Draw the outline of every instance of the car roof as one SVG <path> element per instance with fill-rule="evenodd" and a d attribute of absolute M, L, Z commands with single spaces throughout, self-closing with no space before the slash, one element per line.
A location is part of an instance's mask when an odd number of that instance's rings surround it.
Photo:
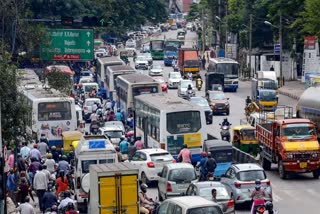
<path fill-rule="evenodd" d="M 139 151 L 150 155 L 151 154 L 158 154 L 165 153 L 169 153 L 169 152 L 163 149 L 155 148 L 151 149 L 142 149 L 137 151 Z"/>
<path fill-rule="evenodd" d="M 203 97 L 198 97 L 200 96 L 196 97 L 190 97 L 190 100 L 198 100 L 196 99 L 207 100 Z"/>
<path fill-rule="evenodd" d="M 242 164 L 234 164 L 233 167 L 238 171 L 243 171 L 258 170 L 263 170 L 258 164 L 252 163 L 244 163 Z"/>
<path fill-rule="evenodd" d="M 173 169 L 186 168 L 190 168 L 194 169 L 194 168 L 191 164 L 187 163 L 171 163 L 166 165 L 169 169 Z"/>
<path fill-rule="evenodd" d="M 224 94 L 224 92 L 222 91 L 213 91 L 210 90 L 206 92 L 209 93 L 220 94 Z"/>
<path fill-rule="evenodd" d="M 89 101 L 97 101 L 97 99 L 100 103 L 102 101 L 98 98 L 88 98 L 84 100 L 86 101 L 84 102 Z"/>
<path fill-rule="evenodd" d="M 174 202 L 174 203 L 183 205 L 189 208 L 194 207 L 212 206 L 218 206 L 218 204 L 212 201 L 210 201 L 202 197 L 198 196 L 185 196 L 181 197 L 176 197 L 169 199 L 165 200 L 169 202 Z"/>
<path fill-rule="evenodd" d="M 192 183 L 192 185 L 194 185 L 198 187 L 199 188 L 214 187 L 225 187 L 225 185 L 220 182 L 214 181 L 204 181 L 200 182 Z"/>

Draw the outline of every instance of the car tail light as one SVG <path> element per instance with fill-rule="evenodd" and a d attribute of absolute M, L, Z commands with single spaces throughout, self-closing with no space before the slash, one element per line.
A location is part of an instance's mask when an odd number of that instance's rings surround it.
<path fill-rule="evenodd" d="M 177 162 L 174 158 L 172 161 L 172 163 L 176 163 Z"/>
<path fill-rule="evenodd" d="M 86 106 L 83 107 L 84 110 L 88 110 L 88 107 Z"/>
<path fill-rule="evenodd" d="M 231 199 L 228 201 L 227 208 L 231 208 L 234 207 L 234 201 L 235 200 Z"/>
<path fill-rule="evenodd" d="M 154 168 L 155 167 L 153 162 L 147 162 L 148 169 L 149 168 Z"/>
<path fill-rule="evenodd" d="M 260 213 L 264 213 L 265 209 L 263 206 L 260 206 L 258 209 L 259 214 Z"/>
<path fill-rule="evenodd" d="M 172 188 L 171 183 L 167 182 L 166 187 L 166 191 L 168 192 L 172 192 Z"/>
<path fill-rule="evenodd" d="M 77 189 L 80 189 L 81 185 L 80 177 L 77 177 L 77 187 L 76 185 Z"/>
<path fill-rule="evenodd" d="M 237 182 L 234 183 L 234 184 L 236 188 L 241 188 L 241 183 Z"/>

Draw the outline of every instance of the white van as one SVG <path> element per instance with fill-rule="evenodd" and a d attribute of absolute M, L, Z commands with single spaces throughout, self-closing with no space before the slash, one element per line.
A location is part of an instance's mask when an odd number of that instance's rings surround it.
<path fill-rule="evenodd" d="M 85 98 L 89 98 L 90 93 L 94 87 L 95 88 L 97 92 L 99 88 L 99 85 L 97 83 L 93 82 L 89 83 L 82 83 L 83 89 L 85 94 Z"/>
<path fill-rule="evenodd" d="M 75 172 L 74 185 L 75 194 L 77 199 L 78 207 L 85 206 L 87 202 L 88 198 L 89 188 L 90 184 L 89 175 L 89 165 L 94 164 L 117 163 L 118 161 L 117 154 L 114 147 L 106 136 L 98 135 L 88 135 L 82 137 L 75 150 Z"/>

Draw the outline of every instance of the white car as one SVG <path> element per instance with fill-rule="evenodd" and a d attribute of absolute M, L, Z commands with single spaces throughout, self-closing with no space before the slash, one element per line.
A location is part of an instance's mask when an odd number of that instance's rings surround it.
<path fill-rule="evenodd" d="M 168 76 L 168 88 L 178 88 L 179 83 L 182 79 L 182 77 L 180 73 L 178 72 L 170 72 Z"/>
<path fill-rule="evenodd" d="M 163 69 L 161 65 L 152 65 L 151 67 L 150 65 L 149 74 L 151 76 L 163 76 Z"/>
<path fill-rule="evenodd" d="M 84 116 L 85 120 L 88 121 L 90 120 L 90 117 L 92 113 L 92 105 L 93 107 L 94 103 L 97 103 L 101 105 L 101 100 L 98 98 L 86 98 L 83 106 Z"/>
<path fill-rule="evenodd" d="M 79 84 L 86 83 L 94 83 L 94 79 L 90 76 L 84 76 L 86 77 L 81 77 L 79 81 Z"/>
<path fill-rule="evenodd" d="M 131 163 L 139 168 L 139 178 L 142 182 L 147 184 L 148 183 L 152 181 L 158 181 L 159 179 L 158 173 L 160 173 L 165 165 L 176 162 L 175 161 L 175 160 L 171 154 L 167 151 L 162 149 L 153 148 L 155 149 L 145 149 L 139 150 L 133 155 L 132 160 L 130 160 Z"/>
<path fill-rule="evenodd" d="M 135 69 L 142 69 L 147 70 L 149 66 L 148 66 L 149 64 L 147 58 L 144 56 L 137 56 L 137 58 L 135 60 Z"/>
<path fill-rule="evenodd" d="M 148 60 L 148 64 L 150 67 L 153 63 L 153 59 L 151 53 L 144 53 L 143 56 Z"/>
<path fill-rule="evenodd" d="M 192 24 L 190 23 L 189 22 L 186 26 L 187 30 L 192 30 Z"/>
<path fill-rule="evenodd" d="M 178 85 L 178 91 L 177 89 L 178 96 L 184 98 L 188 98 L 189 94 L 188 96 L 188 87 L 190 84 L 192 88 L 192 92 L 191 96 L 195 96 L 195 92 L 196 90 L 194 85 L 192 81 L 190 80 L 181 80 Z"/>

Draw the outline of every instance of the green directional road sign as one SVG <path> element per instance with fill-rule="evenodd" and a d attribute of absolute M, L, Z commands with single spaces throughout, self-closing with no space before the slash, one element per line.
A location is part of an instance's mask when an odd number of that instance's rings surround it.
<path fill-rule="evenodd" d="M 89 61 L 93 60 L 94 54 L 94 37 L 92 29 L 48 29 L 48 35 L 49 41 L 46 41 L 44 45 L 43 43 L 40 48 L 40 58 L 43 60 L 61 60 L 66 61 L 64 60 L 83 61 Z"/>

